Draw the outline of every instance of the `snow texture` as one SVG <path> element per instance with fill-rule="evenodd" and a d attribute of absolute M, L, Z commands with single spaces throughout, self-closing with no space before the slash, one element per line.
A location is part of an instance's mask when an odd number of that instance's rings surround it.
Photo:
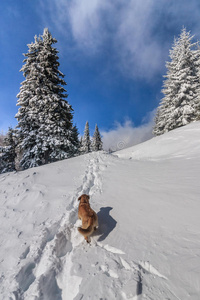
<path fill-rule="evenodd" d="M 200 172 L 200 122 L 195 122 L 155 138 L 140 145 L 110 155 L 103 152 L 96 152 L 20 172 L 13 172 L 0 175 L 0 215 L 1 219 L 0 236 L 0 300 L 80 300 L 97 299 L 140 300 L 144 299 L 163 300 L 167 299 L 176 300 L 199 299 L 200 289 L 200 268 L 199 264 L 200 240 L 199 196 L 200 192 L 199 178 Z M 87 244 L 77 230 L 80 223 L 77 217 L 78 203 L 77 198 L 83 193 L 89 193 L 92 208 L 98 213 L 99 227 L 91 238 L 91 243 Z"/>

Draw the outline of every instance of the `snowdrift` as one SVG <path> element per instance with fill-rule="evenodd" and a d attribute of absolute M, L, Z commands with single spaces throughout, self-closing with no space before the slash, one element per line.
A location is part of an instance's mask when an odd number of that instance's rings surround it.
<path fill-rule="evenodd" d="M 200 123 L 196 122 L 131 148 L 109 155 L 102 152 L 94 153 L 17 173 L 0 174 L 0 216 L 1 220 L 0 235 L 0 300 L 73 300 L 104 299 L 135 300 L 150 299 L 156 300 L 199 299 L 200 289 L 200 268 L 199 264 L 200 242 L 199 198 L 200 190 L 199 180 L 200 170 Z M 83 193 L 90 194 L 92 208 L 98 213 L 99 227 L 91 239 L 91 245 L 87 244 L 77 230 L 80 222 L 77 218 L 78 203 L 77 198 Z"/>

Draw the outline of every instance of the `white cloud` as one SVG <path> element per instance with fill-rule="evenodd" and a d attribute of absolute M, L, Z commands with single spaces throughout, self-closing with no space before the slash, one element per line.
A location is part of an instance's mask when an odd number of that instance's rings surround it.
<path fill-rule="evenodd" d="M 160 66 L 163 60 L 162 57 L 162 46 L 154 39 L 152 31 L 153 31 L 154 21 L 152 17 L 154 13 L 155 3 L 151 0 L 145 1 L 145 6 L 143 1 L 139 0 L 130 0 L 126 5 L 120 13 L 120 20 L 118 30 L 115 37 L 115 42 L 118 49 L 118 56 L 120 60 L 120 67 L 122 72 L 132 77 L 147 77 L 151 76 L 160 69 Z"/>
<path fill-rule="evenodd" d="M 101 11 L 106 9 L 107 5 L 105 0 L 96 0 L 88 1 L 76 0 L 71 3 L 69 10 L 69 14 L 72 32 L 75 39 L 81 48 L 85 48 L 90 51 L 94 48 L 97 48 L 99 44 L 102 40 L 102 36 L 100 36 L 101 28 L 102 24 Z"/>
<path fill-rule="evenodd" d="M 110 0 L 58 0 L 42 0 L 44 13 L 46 9 L 50 13 L 51 19 L 56 26 L 65 36 L 72 35 L 78 49 L 88 54 L 94 55 L 100 51 L 104 51 L 109 43 L 110 47 L 110 56 L 116 66 L 123 74 L 132 78 L 137 77 L 149 79 L 158 73 L 163 72 L 164 62 L 166 59 L 171 46 L 169 38 L 164 39 L 164 34 L 167 30 L 173 34 L 177 29 L 183 25 L 191 24 L 192 28 L 188 28 L 196 32 L 200 29 L 198 25 L 199 0 L 191 0 L 189 5 L 187 0 L 162 0 L 158 1 L 154 0 L 128 0 L 130 1 L 118 0 L 114 1 Z M 171 41 L 174 40 L 172 35 Z"/>
<path fill-rule="evenodd" d="M 134 125 L 131 120 L 126 120 L 124 124 L 119 124 L 121 123 L 116 122 L 115 127 L 114 129 L 107 132 L 105 131 L 101 131 L 103 143 L 104 150 L 109 150 L 115 151 L 130 147 L 143 142 L 153 137 L 152 132 L 152 128 L 154 123 L 153 118 L 154 120 L 155 111 L 153 111 L 147 114 L 147 115 L 144 119 L 145 123 L 142 125 L 138 127 L 134 127 Z"/>

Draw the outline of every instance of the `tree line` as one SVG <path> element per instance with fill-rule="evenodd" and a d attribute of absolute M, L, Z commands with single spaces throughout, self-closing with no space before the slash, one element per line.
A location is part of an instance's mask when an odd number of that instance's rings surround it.
<path fill-rule="evenodd" d="M 94 135 L 91 142 L 89 134 L 89 125 L 87 121 L 83 138 L 79 141 L 79 135 L 77 127 L 73 123 L 73 109 L 67 100 L 68 95 L 65 87 L 64 75 L 59 69 L 58 54 L 58 50 L 53 46 L 57 41 L 51 34 L 47 28 L 45 28 L 42 36 L 35 36 L 34 41 L 28 45 L 28 53 L 24 54 L 25 58 L 23 62 L 24 64 L 21 70 L 25 79 L 21 84 L 20 91 L 16 98 L 18 98 L 17 105 L 19 108 L 16 117 L 18 124 L 15 129 L 9 128 L 8 132 L 4 140 L 4 145 L 0 147 L 0 173 L 15 170 L 22 170 L 65 159 L 92 151 L 97 151 L 102 150 L 102 141 L 97 124 L 95 130 Z"/>

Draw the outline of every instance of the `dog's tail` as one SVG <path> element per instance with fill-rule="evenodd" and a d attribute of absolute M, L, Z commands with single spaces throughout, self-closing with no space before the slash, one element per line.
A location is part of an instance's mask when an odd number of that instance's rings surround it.
<path fill-rule="evenodd" d="M 84 229 L 80 227 L 78 227 L 78 231 L 85 237 L 86 237 L 92 234 L 92 233 L 94 229 L 93 222 L 93 218 L 90 217 L 89 220 L 88 224 L 88 228 Z"/>
<path fill-rule="evenodd" d="M 84 229 L 80 227 L 78 227 L 78 231 L 85 237 L 86 237 L 92 234 L 93 230 L 93 225 L 91 225 L 86 229 Z"/>

